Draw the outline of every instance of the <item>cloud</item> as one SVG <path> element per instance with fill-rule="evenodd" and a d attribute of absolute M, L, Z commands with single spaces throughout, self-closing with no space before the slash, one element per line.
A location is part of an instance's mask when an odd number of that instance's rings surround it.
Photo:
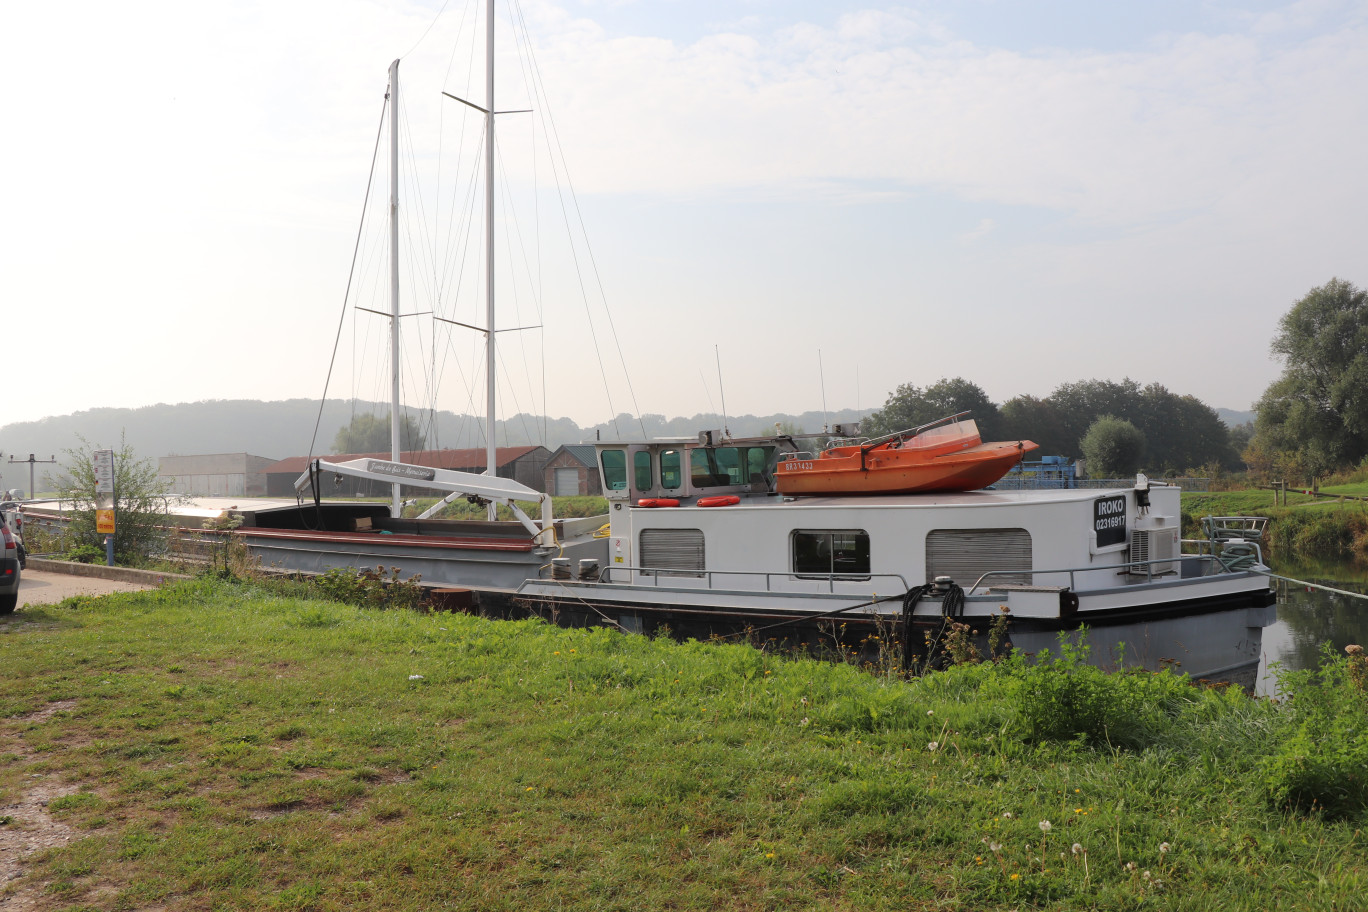
<path fill-rule="evenodd" d="M 799 195 L 815 184 L 882 182 L 893 188 L 942 188 L 970 199 L 1059 210 L 1104 224 L 1171 219 L 1276 178 L 1283 192 L 1314 192 L 1327 173 L 1342 173 L 1350 153 L 1368 138 L 1368 106 L 1359 87 L 1368 83 L 1368 31 L 1361 24 L 1287 44 L 1264 44 L 1254 31 L 1221 35 L 1178 35 L 1140 53 L 1054 52 L 1027 54 L 974 45 L 929 31 L 908 15 L 873 11 L 844 17 L 829 28 L 805 22 L 763 35 L 715 34 L 686 46 L 658 39 L 587 37 L 577 28 L 571 41 L 546 32 L 541 58 L 555 93 L 570 85 L 561 119 L 569 147 L 576 149 L 582 188 L 598 192 L 684 194 L 748 187 L 786 188 Z M 1333 124 L 1335 144 L 1308 148 L 1303 137 L 1321 132 L 1317 125 Z M 1290 157 L 1301 163 L 1295 171 L 1285 169 Z"/>

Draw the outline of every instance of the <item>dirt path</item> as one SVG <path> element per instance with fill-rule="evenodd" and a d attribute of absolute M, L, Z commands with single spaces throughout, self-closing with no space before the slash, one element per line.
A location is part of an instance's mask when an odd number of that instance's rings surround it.
<path fill-rule="evenodd" d="M 55 603 L 74 595 L 101 595 L 114 592 L 135 591 L 153 587 L 148 585 L 35 570 L 23 570 L 20 584 L 19 601 L 20 610 L 26 605 Z"/>
<path fill-rule="evenodd" d="M 26 780 L 24 790 L 17 801 L 0 806 L 0 818 L 5 822 L 0 828 L 0 908 L 15 912 L 47 908 L 43 890 L 44 884 L 27 884 L 14 892 L 5 888 L 25 873 L 24 857 L 34 852 L 67 844 L 74 833 L 69 826 L 52 818 L 46 808 L 51 800 L 77 791 L 76 786 L 59 784 L 51 777 L 32 773 Z M 21 762 L 32 759 L 32 753 L 20 736 L 8 731 L 0 733 L 0 743 L 6 751 L 15 754 Z M 75 707 L 74 699 L 50 704 L 39 712 L 12 720 L 18 729 L 25 724 L 44 720 L 57 712 Z"/>
<path fill-rule="evenodd" d="M 52 907 L 53 898 L 45 895 L 43 883 L 27 883 L 15 890 L 13 883 L 26 873 L 25 857 L 35 852 L 67 844 L 73 837 L 73 829 L 49 815 L 47 807 L 51 800 L 76 792 L 77 786 L 62 783 L 52 776 L 32 773 L 23 782 L 21 793 L 0 805 L 0 906 L 6 912 L 29 912 Z M 19 611 L 30 605 L 52 604 L 74 595 L 97 595 L 153 588 L 149 585 L 26 569 L 21 577 Z M 46 719 L 55 713 L 73 708 L 76 701 L 54 702 L 33 714 L 8 720 L 0 729 L 0 752 L 9 753 L 22 763 L 33 759 L 33 754 L 24 740 L 22 732 L 26 725 Z"/>

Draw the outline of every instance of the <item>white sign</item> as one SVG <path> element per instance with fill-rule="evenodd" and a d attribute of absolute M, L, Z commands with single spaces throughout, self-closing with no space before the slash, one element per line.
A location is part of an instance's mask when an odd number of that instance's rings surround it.
<path fill-rule="evenodd" d="M 97 495 L 111 495 L 115 494 L 114 485 L 113 450 L 96 450 L 93 455 Z"/>

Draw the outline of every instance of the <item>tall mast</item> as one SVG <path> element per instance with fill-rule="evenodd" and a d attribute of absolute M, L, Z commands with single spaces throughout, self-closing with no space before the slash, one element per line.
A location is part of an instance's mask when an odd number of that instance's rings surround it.
<path fill-rule="evenodd" d="M 400 355 L 398 202 L 399 182 L 398 136 L 399 108 L 398 58 L 389 67 L 390 103 L 390 265 L 392 398 L 391 399 L 391 461 L 400 462 Z M 391 517 L 399 518 L 401 510 L 400 482 L 392 483 L 391 502 Z"/>
<path fill-rule="evenodd" d="M 487 0 L 486 59 L 486 136 L 485 160 L 486 166 L 485 225 L 487 313 L 486 318 L 486 363 L 487 403 L 486 426 L 486 475 L 497 476 L 495 431 L 496 395 L 494 257 L 494 178 L 495 174 L 494 159 L 495 147 L 494 138 L 495 112 L 494 89 L 495 68 L 494 59 L 494 0 Z M 487 519 L 496 519 L 496 506 L 490 502 L 487 511 Z"/>

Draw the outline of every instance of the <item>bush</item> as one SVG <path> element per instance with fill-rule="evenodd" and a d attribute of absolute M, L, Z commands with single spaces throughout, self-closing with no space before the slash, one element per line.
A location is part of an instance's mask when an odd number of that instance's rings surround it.
<path fill-rule="evenodd" d="M 999 682 L 1023 735 L 1031 740 L 1066 741 L 1081 740 L 1089 744 L 1141 749 L 1157 742 L 1165 733 L 1180 709 L 1200 699 L 1200 691 L 1190 685 L 1187 677 L 1167 670 L 1156 673 L 1140 669 L 1125 669 L 1109 673 L 1087 663 L 1090 647 L 1070 642 L 1067 634 L 1060 634 L 1061 656 L 1052 659 L 1047 650 L 1033 661 L 1014 651 L 1000 667 L 1007 673 Z"/>
<path fill-rule="evenodd" d="M 103 563 L 108 559 L 105 550 L 89 544 L 79 544 L 62 555 L 63 560 L 88 564 Z"/>
<path fill-rule="evenodd" d="M 392 567 L 388 573 L 382 565 L 373 570 L 358 570 L 351 568 L 333 568 L 311 581 L 311 587 L 325 598 L 361 607 L 393 609 L 418 609 L 424 600 L 424 592 L 419 583 L 420 577 L 416 574 L 407 580 L 400 580 L 398 567 Z"/>
<path fill-rule="evenodd" d="M 1324 647 L 1325 660 L 1319 671 L 1276 671 L 1280 689 L 1291 693 L 1290 707 L 1297 730 L 1264 765 L 1263 778 L 1268 796 L 1273 805 L 1303 812 L 1319 812 L 1339 818 L 1356 816 L 1368 808 L 1368 694 L 1368 662 L 1359 646 L 1348 646 L 1348 656 L 1336 657 L 1329 646 Z"/>

